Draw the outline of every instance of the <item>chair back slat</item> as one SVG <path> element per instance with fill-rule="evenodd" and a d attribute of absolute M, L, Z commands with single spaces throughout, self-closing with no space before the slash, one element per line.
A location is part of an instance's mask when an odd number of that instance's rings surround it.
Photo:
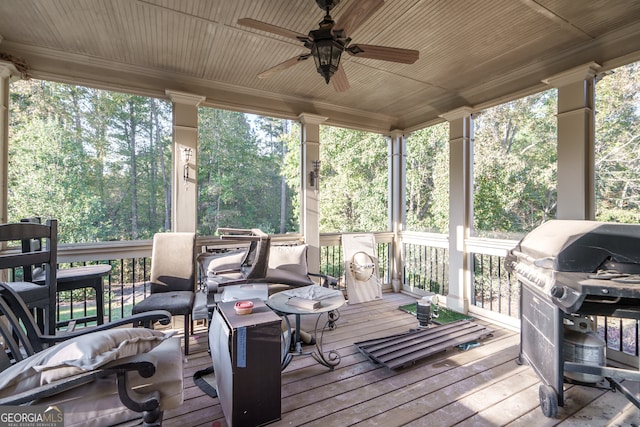
<path fill-rule="evenodd" d="M 49 226 L 45 224 L 30 223 L 24 222 L 12 223 L 0 224 L 0 241 L 14 241 L 12 240 L 20 241 L 26 238 L 33 239 L 49 238 L 50 236 Z M 48 220 L 48 222 L 57 221 L 55 220 Z"/>
<path fill-rule="evenodd" d="M 8 355 L 6 350 L 4 348 L 0 347 L 0 372 L 4 371 L 6 369 L 10 366 L 11 366 L 11 361 Z"/>
<path fill-rule="evenodd" d="M 50 252 L 26 252 L 28 253 L 14 254 L 8 254 L 0 256 L 0 269 L 23 267 L 27 270 L 32 264 L 45 264 L 50 262 Z M 32 278 L 25 277 L 25 281 L 31 281 Z"/>
<path fill-rule="evenodd" d="M 46 333 L 55 334 L 55 312 L 57 292 L 57 220 L 51 219 L 44 224 L 33 222 L 27 222 L 0 224 L 0 242 L 18 242 L 19 248 L 25 252 L 17 253 L 11 247 L 0 252 L 0 269 L 13 269 L 21 267 L 23 272 L 28 272 L 26 276 L 27 281 L 34 265 L 45 265 L 45 284 L 48 288 L 49 309 L 46 318 Z M 23 242 L 32 240 L 44 241 L 44 245 L 27 245 Z"/>

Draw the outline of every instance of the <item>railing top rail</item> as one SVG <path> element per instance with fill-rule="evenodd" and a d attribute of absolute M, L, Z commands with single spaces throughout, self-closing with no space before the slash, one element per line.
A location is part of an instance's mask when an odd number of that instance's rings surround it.
<path fill-rule="evenodd" d="M 510 240 L 486 238 L 479 238 L 473 237 L 465 240 L 465 245 L 468 252 L 490 255 L 504 256 L 519 243 L 517 240 Z"/>
<path fill-rule="evenodd" d="M 403 231 L 401 234 L 401 238 L 403 243 L 414 244 L 420 244 L 434 247 L 443 248 L 448 248 L 449 242 L 448 235 L 428 232 L 423 232 Z"/>

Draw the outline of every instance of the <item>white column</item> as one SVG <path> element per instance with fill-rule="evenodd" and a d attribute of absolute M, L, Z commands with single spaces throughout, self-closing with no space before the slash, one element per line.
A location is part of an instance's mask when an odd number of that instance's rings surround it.
<path fill-rule="evenodd" d="M 473 224 L 473 121 L 472 115 L 473 111 L 466 106 L 441 115 L 450 123 L 449 198 L 449 288 L 447 298 L 447 307 L 459 312 L 467 313 L 469 305 L 469 291 L 472 281 L 471 258 L 468 254 L 465 245 L 465 239 L 470 236 Z"/>
<path fill-rule="evenodd" d="M 594 116 L 595 97 L 594 92 L 595 77 L 600 67 L 597 63 L 589 63 L 544 80 L 544 82 L 558 88 L 557 125 L 558 140 L 557 145 L 557 219 L 593 220 L 595 216 L 594 150 L 595 131 Z"/>
<path fill-rule="evenodd" d="M 9 143 L 8 139 L 9 113 L 9 86 L 11 77 L 20 75 L 16 68 L 11 62 L 0 60 L 0 223 L 6 223 L 8 219 L 8 147 Z"/>
<path fill-rule="evenodd" d="M 206 97 L 168 90 L 166 92 L 173 104 L 173 139 L 172 154 L 173 158 L 172 189 L 172 230 L 178 232 L 196 232 L 197 226 L 197 160 L 198 138 L 198 106 Z M 185 149 L 191 149 L 191 158 L 186 166 L 188 171 L 188 179 L 184 180 L 185 164 L 182 159 L 182 154 Z"/>
<path fill-rule="evenodd" d="M 390 274 L 391 284 L 394 292 L 400 292 L 402 285 L 402 272 L 403 260 L 402 247 L 400 239 L 400 234 L 404 229 L 406 221 L 406 139 L 402 130 L 393 130 L 387 137 L 389 147 L 388 176 L 388 218 L 389 222 L 388 229 L 394 232 L 394 237 L 390 255 L 392 260 L 390 267 Z"/>
<path fill-rule="evenodd" d="M 305 241 L 308 245 L 308 267 L 311 272 L 320 272 L 320 244 L 319 221 L 319 194 L 314 187 L 310 186 L 310 173 L 313 169 L 313 161 L 320 160 L 320 124 L 326 121 L 328 117 L 323 117 L 316 115 L 304 113 L 298 116 L 301 124 L 301 145 L 300 149 L 301 157 L 301 216 L 300 220 L 301 232 L 304 236 Z M 322 178 L 320 171 L 320 181 Z"/>
<path fill-rule="evenodd" d="M 9 121 L 8 117 L 9 107 L 9 86 L 11 77 L 20 75 L 14 65 L 10 62 L 0 60 L 0 223 L 8 223 L 8 147 L 9 143 L 8 138 L 8 125 Z M 0 271 L 0 281 L 8 281 L 8 270 Z M 5 249 L 8 242 L 0 242 L 0 250 Z"/>

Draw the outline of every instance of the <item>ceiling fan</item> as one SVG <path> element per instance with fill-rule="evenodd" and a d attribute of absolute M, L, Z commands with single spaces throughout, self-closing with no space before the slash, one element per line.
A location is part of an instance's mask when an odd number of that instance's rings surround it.
<path fill-rule="evenodd" d="M 330 11 L 338 4 L 340 0 L 316 0 L 317 5 L 326 13 L 317 30 L 313 30 L 307 35 L 250 18 L 243 18 L 238 20 L 238 24 L 244 26 L 301 41 L 306 48 L 310 49 L 309 53 L 298 55 L 260 73 L 258 78 L 267 78 L 279 72 L 289 68 L 310 57 L 314 58 L 317 70 L 324 78 L 327 84 L 332 80 L 334 89 L 339 92 L 349 90 L 349 84 L 340 60 L 341 54 L 346 51 L 351 55 L 356 57 L 373 59 L 410 64 L 414 63 L 419 57 L 419 51 L 381 46 L 361 44 L 351 44 L 351 38 L 347 35 L 355 30 L 384 4 L 384 0 L 353 0 L 336 23 L 330 15 Z"/>

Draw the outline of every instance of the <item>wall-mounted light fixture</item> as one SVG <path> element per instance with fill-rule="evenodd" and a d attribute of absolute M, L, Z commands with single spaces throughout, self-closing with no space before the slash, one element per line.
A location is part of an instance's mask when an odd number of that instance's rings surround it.
<path fill-rule="evenodd" d="M 320 160 L 313 160 L 312 163 L 313 170 L 309 172 L 309 182 L 310 186 L 314 188 L 317 193 L 319 190 L 319 176 L 320 164 L 321 164 Z"/>
<path fill-rule="evenodd" d="M 192 157 L 193 153 L 191 148 L 189 147 L 183 147 L 181 150 L 181 159 L 183 163 L 183 179 L 186 187 L 188 185 L 189 177 L 189 170 L 190 166 L 189 163 Z"/>

